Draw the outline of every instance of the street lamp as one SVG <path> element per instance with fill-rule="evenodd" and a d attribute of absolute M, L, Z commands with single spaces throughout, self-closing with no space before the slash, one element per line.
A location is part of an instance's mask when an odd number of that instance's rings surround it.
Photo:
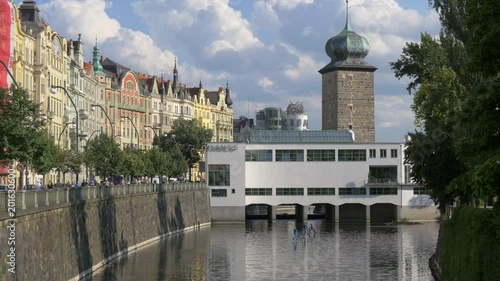
<path fill-rule="evenodd" d="M 20 89 L 20 86 L 19 85 L 12 74 L 7 66 L 4 62 L 0 60 L 0 62 L 3 66 L 13 81 L 16 86 L 17 89 Z"/>
<path fill-rule="evenodd" d="M 154 127 L 153 127 L 149 125 L 144 125 L 145 128 L 150 128 L 153 132 L 156 140 L 157 139 L 159 143 L 159 138 L 157 133 L 156 133 L 155 129 L 159 129 Z M 157 146 L 161 149 L 160 145 L 158 144 Z M 154 140 L 153 141 L 154 143 Z"/>
<path fill-rule="evenodd" d="M 99 132 L 101 131 L 99 130 L 94 130 L 87 139 L 87 142 L 91 140 L 91 139 L 94 134 L 94 133 Z"/>
<path fill-rule="evenodd" d="M 128 116 L 121 116 L 122 121 L 123 120 L 126 119 L 130 120 L 131 123 L 134 128 L 137 135 L 137 149 L 139 149 L 139 138 L 140 136 L 136 126 L 135 125 L 132 119 Z"/>
<path fill-rule="evenodd" d="M 70 123 L 66 123 L 61 132 L 59 135 L 58 140 L 58 147 L 60 147 L 61 138 L 68 125 L 73 124 L 75 123 L 72 122 L 68 122 Z M 58 183 L 62 183 L 60 181 L 60 175 L 61 171 L 59 168 L 58 173 Z"/>
<path fill-rule="evenodd" d="M 67 90 L 63 87 L 62 86 L 58 86 L 52 85 L 51 88 L 50 92 L 53 94 L 56 94 L 57 92 L 56 88 L 57 89 L 61 89 L 65 92 L 67 96 L 74 108 L 76 117 L 76 145 L 77 153 L 79 150 L 79 116 L 77 107 Z M 76 183 L 80 182 L 79 181 L 79 175 L 80 174 L 76 173 Z"/>
<path fill-rule="evenodd" d="M 114 135 L 114 130 L 113 123 L 112 123 L 110 118 L 105 109 L 100 105 L 96 104 L 92 104 L 91 107 L 91 108 L 93 111 L 95 107 L 99 107 L 104 113 L 107 118 L 111 128 L 111 136 L 113 139 Z"/>

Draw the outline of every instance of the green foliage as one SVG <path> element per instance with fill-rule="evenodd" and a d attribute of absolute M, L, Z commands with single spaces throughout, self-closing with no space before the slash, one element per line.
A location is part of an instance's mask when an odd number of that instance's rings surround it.
<path fill-rule="evenodd" d="M 31 100 L 28 93 L 22 89 L 11 88 L 10 93 L 5 89 L 0 89 L 0 148 L 0 160 L 9 162 L 16 161 L 27 163 L 33 161 L 33 156 L 37 153 L 35 147 L 36 140 L 40 134 L 45 123 L 41 116 L 40 105 Z M 3 148 L 7 148 L 5 152 Z"/>
<path fill-rule="evenodd" d="M 170 151 L 176 149 L 173 147 L 177 146 L 180 150 L 190 168 L 195 163 L 199 162 L 201 158 L 199 152 L 205 144 L 211 140 L 213 133 L 211 129 L 207 129 L 199 126 L 198 122 L 195 120 L 179 119 L 175 120 L 171 130 L 167 136 L 160 136 L 159 141 L 163 151 Z"/>
<path fill-rule="evenodd" d="M 400 79 L 406 76 L 413 80 L 409 84 L 407 88 L 410 94 L 426 81 L 433 77 L 434 71 L 442 67 L 446 61 L 446 55 L 444 51 L 437 40 L 433 39 L 428 33 L 421 33 L 421 43 L 407 42 L 405 47 L 399 60 L 390 63 L 391 68 L 395 71 L 396 77 Z"/>
<path fill-rule="evenodd" d="M 64 167 L 63 171 L 66 172 L 73 172 L 71 173 L 81 172 L 81 167 L 84 162 L 84 155 L 81 153 L 74 150 L 66 150 L 64 154 Z"/>
<path fill-rule="evenodd" d="M 149 177 L 168 175 L 170 171 L 170 163 L 172 162 L 168 154 L 160 151 L 158 148 L 153 148 L 145 152 L 144 159 L 146 160 L 144 161 L 145 165 L 145 174 Z"/>
<path fill-rule="evenodd" d="M 35 171 L 40 174 L 44 174 L 48 173 L 53 169 L 57 167 L 61 160 L 59 156 L 60 156 L 61 152 L 60 148 L 54 143 L 54 139 L 45 132 L 41 132 L 34 140 L 33 144 L 33 151 L 32 160 L 31 164 Z"/>
<path fill-rule="evenodd" d="M 84 155 L 85 162 L 88 166 L 93 167 L 97 175 L 103 178 L 109 177 L 115 175 L 120 175 L 122 171 L 122 167 L 124 160 L 124 154 L 111 137 L 101 133 L 98 137 L 95 137 L 87 143 Z"/>
<path fill-rule="evenodd" d="M 129 175 L 135 178 L 142 176 L 146 174 L 146 166 L 144 162 L 145 155 L 143 152 L 136 150 L 126 149 L 124 152 L 124 156 L 122 174 Z"/>
<path fill-rule="evenodd" d="M 405 161 L 413 165 L 411 175 L 416 182 L 432 190 L 432 196 L 439 205 L 441 210 L 458 196 L 462 202 L 473 202 L 476 197 L 485 200 L 500 195 L 500 171 L 499 167 L 500 156 L 498 152 L 500 145 L 500 82 L 499 70 L 500 52 L 497 47 L 500 42 L 500 26 L 498 19 L 500 2 L 479 0 L 429 0 L 430 4 L 439 14 L 442 27 L 439 39 L 435 39 L 426 33 L 422 34 L 420 43 L 408 43 L 403 50 L 401 58 L 390 65 L 398 78 L 407 77 L 411 79 L 407 89 L 414 95 L 412 108 L 416 117 L 416 125 L 421 129 L 412 134 Z"/>
<path fill-rule="evenodd" d="M 500 243 L 498 243 L 500 236 L 500 213 L 487 209 L 474 208 L 468 207 L 460 207 L 455 210 L 452 218 L 444 224 L 445 230 L 443 260 L 442 268 L 443 272 L 441 278 L 443 280 L 469 281 L 472 280 L 500 280 Z"/>

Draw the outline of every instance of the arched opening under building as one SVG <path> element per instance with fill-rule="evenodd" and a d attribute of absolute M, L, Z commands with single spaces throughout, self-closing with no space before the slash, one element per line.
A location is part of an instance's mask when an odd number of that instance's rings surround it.
<path fill-rule="evenodd" d="M 370 221 L 375 223 L 380 222 L 389 222 L 396 221 L 398 220 L 397 215 L 397 210 L 398 206 L 390 203 L 378 203 L 370 206 Z"/>
<path fill-rule="evenodd" d="M 367 210 L 367 206 L 363 204 L 357 203 L 347 203 L 339 206 L 339 222 L 366 222 L 367 213 L 366 208 Z"/>

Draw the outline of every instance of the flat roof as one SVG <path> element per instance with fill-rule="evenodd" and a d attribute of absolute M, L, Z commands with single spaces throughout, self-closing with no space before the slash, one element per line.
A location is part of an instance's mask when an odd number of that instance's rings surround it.
<path fill-rule="evenodd" d="M 352 133 L 348 130 L 318 130 L 308 131 L 286 130 L 249 130 L 247 138 L 247 143 L 354 143 Z"/>

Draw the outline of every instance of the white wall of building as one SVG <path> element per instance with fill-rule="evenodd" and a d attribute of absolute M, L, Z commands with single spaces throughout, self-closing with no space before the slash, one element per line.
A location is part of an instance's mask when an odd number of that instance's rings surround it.
<path fill-rule="evenodd" d="M 289 144 L 232 144 L 236 149 L 230 152 L 223 149 L 215 149 L 211 147 L 222 147 L 228 143 L 209 143 L 207 154 L 207 164 L 229 164 L 231 173 L 231 186 L 225 187 L 217 187 L 209 186 L 209 188 L 228 188 L 228 197 L 212 197 L 212 206 L 216 207 L 231 206 L 243 206 L 253 204 L 267 204 L 275 206 L 283 204 L 297 204 L 306 205 L 326 203 L 336 205 L 340 205 L 348 203 L 358 203 L 366 205 L 371 205 L 379 203 L 388 203 L 407 208 L 409 211 L 401 210 L 412 218 L 416 209 L 427 208 L 429 213 L 433 213 L 435 210 L 433 201 L 426 195 L 414 195 L 413 191 L 414 185 L 405 184 L 403 145 L 398 143 L 362 143 L 308 144 L 301 143 Z M 374 184 L 368 182 L 368 175 L 370 166 L 397 166 L 397 182 Z M 371 195 L 367 189 L 366 195 L 339 195 L 339 188 L 361 188 L 359 187 L 372 188 L 378 187 L 385 188 L 397 188 L 397 195 Z M 335 161 L 325 162 L 307 162 L 307 149 L 329 150 L 333 149 L 337 152 Z M 245 150 L 273 150 L 273 162 L 245 162 Z M 276 162 L 276 150 L 304 150 L 304 162 Z M 339 161 L 337 151 L 341 149 L 361 149 L 366 150 L 366 161 Z M 245 188 L 273 188 L 272 196 L 245 196 Z M 304 195 L 290 196 L 276 196 L 276 188 L 304 188 Z M 321 196 L 307 195 L 307 188 L 336 188 L 335 195 Z M 370 149 L 376 150 L 376 157 L 370 158 Z M 386 150 L 386 158 L 381 157 L 381 150 Z M 398 155 L 391 155 L 391 150 L 396 150 Z M 235 188 L 235 194 L 230 193 Z"/>

